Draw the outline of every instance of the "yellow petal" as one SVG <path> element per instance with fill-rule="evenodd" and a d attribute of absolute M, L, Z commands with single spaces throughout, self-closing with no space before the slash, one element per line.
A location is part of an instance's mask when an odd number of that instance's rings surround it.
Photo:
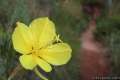
<path fill-rule="evenodd" d="M 17 21 L 17 26 L 14 31 L 12 35 L 12 39 L 13 45 L 16 51 L 17 51 L 24 54 L 30 53 L 30 52 L 32 48 L 32 37 L 29 29 L 25 24 L 18 22 Z"/>
<path fill-rule="evenodd" d="M 20 62 L 25 69 L 30 69 L 31 70 L 37 65 L 34 59 L 32 54 L 30 55 L 24 55 L 20 56 L 19 61 L 20 59 Z"/>
<path fill-rule="evenodd" d="M 39 56 L 45 60 L 49 63 L 55 65 L 60 65 L 65 64 L 69 61 L 71 57 L 71 53 L 72 51 L 69 45 L 65 43 L 58 43 L 53 45 L 52 45 L 44 49 L 40 50 L 40 52 Z"/>
<path fill-rule="evenodd" d="M 36 61 L 39 66 L 46 72 L 48 72 L 52 71 L 52 69 L 51 65 L 47 63 L 47 62 L 43 60 L 38 57 L 36 57 Z"/>
<path fill-rule="evenodd" d="M 54 23 L 46 17 L 42 17 L 44 18 L 40 18 L 33 20 L 31 24 L 30 23 L 30 28 L 34 36 L 34 38 L 36 41 L 35 47 L 39 48 L 43 47 L 52 42 L 52 41 L 55 37 L 56 36 L 55 27 Z"/>

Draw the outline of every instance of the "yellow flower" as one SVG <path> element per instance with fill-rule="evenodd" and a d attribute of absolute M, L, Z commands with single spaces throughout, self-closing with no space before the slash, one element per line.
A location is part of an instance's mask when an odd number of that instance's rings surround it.
<path fill-rule="evenodd" d="M 17 26 L 14 31 L 12 37 L 13 45 L 16 51 L 22 54 L 19 59 L 20 61 L 20 62 L 25 69 L 29 69 L 31 70 L 37 66 L 37 65 L 41 67 L 44 71 L 49 72 L 52 70 L 51 64 L 54 65 L 61 65 L 65 64 L 70 60 L 71 56 L 71 52 L 72 52 L 71 48 L 67 43 L 59 42 L 58 43 L 59 38 L 56 33 L 55 26 L 53 22 L 46 17 L 42 17 L 44 18 L 40 18 L 33 20 L 29 26 L 30 27 L 26 27 L 28 26 L 20 22 L 17 22 Z"/>

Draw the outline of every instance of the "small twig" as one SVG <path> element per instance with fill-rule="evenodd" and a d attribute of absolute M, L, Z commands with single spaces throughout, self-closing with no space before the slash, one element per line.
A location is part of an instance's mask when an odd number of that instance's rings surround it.
<path fill-rule="evenodd" d="M 14 77 L 15 77 L 16 74 L 22 69 L 20 64 L 19 63 L 11 73 L 9 77 L 8 76 L 8 80 L 10 80 Z"/>

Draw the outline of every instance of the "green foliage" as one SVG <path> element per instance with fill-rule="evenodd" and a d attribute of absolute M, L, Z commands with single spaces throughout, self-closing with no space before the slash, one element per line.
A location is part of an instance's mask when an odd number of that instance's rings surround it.
<path fill-rule="evenodd" d="M 119 38 L 120 32 L 120 17 L 117 17 L 113 16 L 109 18 L 106 18 L 105 20 L 105 18 L 99 21 L 97 25 L 99 25 L 97 27 L 97 31 L 95 33 L 97 37 L 101 37 L 105 42 L 108 47 L 109 47 L 112 60 L 113 75 L 119 76 L 120 72 L 119 73 L 118 69 L 120 66 L 119 59 L 120 61 L 120 53 L 119 55 L 120 51 L 119 49 L 120 45 L 120 36 Z"/>

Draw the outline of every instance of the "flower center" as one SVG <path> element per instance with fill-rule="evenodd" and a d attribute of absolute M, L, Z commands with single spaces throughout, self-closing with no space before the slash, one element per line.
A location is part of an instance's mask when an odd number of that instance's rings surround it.
<path fill-rule="evenodd" d="M 32 49 L 31 54 L 36 55 L 34 56 L 39 56 L 39 53 L 40 49 Z"/>

